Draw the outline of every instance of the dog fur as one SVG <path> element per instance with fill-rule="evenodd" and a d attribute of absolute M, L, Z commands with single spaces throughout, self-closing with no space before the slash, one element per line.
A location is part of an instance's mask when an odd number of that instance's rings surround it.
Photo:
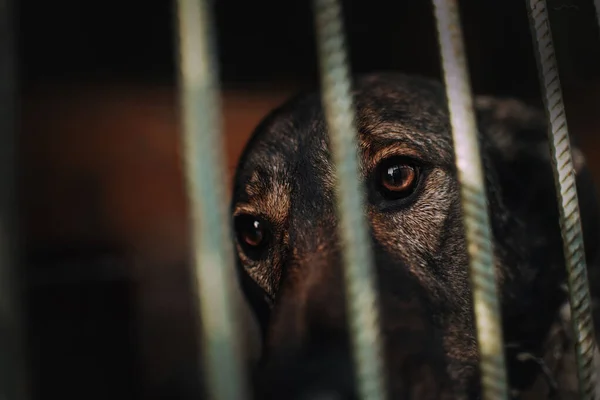
<path fill-rule="evenodd" d="M 478 360 L 460 199 L 444 85 L 426 78 L 390 73 L 364 75 L 355 81 L 353 92 L 358 132 L 360 177 L 365 184 L 366 205 L 381 305 L 381 325 L 389 398 L 433 399 L 480 396 Z M 298 95 L 266 117 L 256 130 L 241 157 L 235 179 L 232 207 L 233 218 L 258 217 L 267 228 L 267 242 L 259 257 L 249 257 L 237 239 L 240 278 L 245 293 L 264 331 L 263 359 L 256 372 L 256 398 L 299 399 L 334 393 L 331 398 L 351 399 L 356 397 L 344 295 L 342 261 L 335 204 L 335 170 L 319 92 Z M 513 99 L 477 97 L 475 102 L 494 243 L 496 273 L 499 281 L 510 386 L 516 392 L 529 390 L 541 373 L 537 363 L 524 361 L 517 355 L 527 353 L 543 358 L 547 339 L 567 296 L 564 290 L 565 270 L 545 116 L 541 110 Z M 409 199 L 389 201 L 382 197 L 373 181 L 378 164 L 392 157 L 412 160 L 420 169 L 420 180 Z M 587 258 L 590 264 L 597 254 L 599 218 L 595 192 L 581 152 L 573 147 Z"/>

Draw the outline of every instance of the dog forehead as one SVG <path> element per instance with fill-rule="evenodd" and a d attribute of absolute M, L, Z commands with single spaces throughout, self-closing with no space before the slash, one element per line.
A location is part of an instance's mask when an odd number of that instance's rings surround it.
<path fill-rule="evenodd" d="M 420 156 L 448 164 L 452 163 L 452 144 L 444 89 L 440 83 L 429 79 L 399 74 L 370 74 L 359 78 L 355 83 L 353 95 L 356 108 L 356 124 L 359 132 L 358 143 L 361 148 L 361 165 L 368 164 L 375 153 L 392 145 L 400 144 L 417 152 Z M 257 128 L 242 157 L 238 171 L 246 172 L 238 175 L 237 185 L 252 185 L 256 182 L 281 184 L 292 175 L 297 174 L 308 168 L 311 173 L 302 175 L 303 180 L 319 181 L 320 187 L 333 188 L 333 165 L 330 152 L 331 147 L 320 95 L 316 92 L 298 96 L 271 113 Z"/>
<path fill-rule="evenodd" d="M 238 167 L 236 185 L 254 185 L 260 182 L 263 186 L 261 190 L 268 190 L 266 184 L 277 185 L 294 181 L 294 175 L 316 164 L 328 164 L 328 139 L 319 99 L 317 94 L 309 94 L 292 99 L 266 117 L 256 129 L 245 149 Z"/>
<path fill-rule="evenodd" d="M 245 198 L 251 201 L 255 199 L 260 201 L 269 196 L 274 196 L 280 198 L 289 197 L 293 191 L 296 200 L 303 198 L 308 189 L 314 196 L 318 194 L 325 195 L 333 190 L 333 166 L 325 139 L 321 138 L 307 143 L 300 141 L 288 141 L 284 144 L 264 142 L 256 145 L 253 149 L 252 157 L 248 159 L 244 167 L 246 172 L 237 184 L 243 190 Z M 289 207 L 290 203 L 285 203 Z"/>
<path fill-rule="evenodd" d="M 359 142 L 363 147 L 376 151 L 394 144 L 402 144 L 415 150 L 423 157 L 446 164 L 452 163 L 452 140 L 444 88 L 439 82 L 421 77 L 391 74 L 375 74 L 367 75 L 358 80 L 355 86 L 355 101 L 357 113 L 357 124 L 360 134 Z"/>

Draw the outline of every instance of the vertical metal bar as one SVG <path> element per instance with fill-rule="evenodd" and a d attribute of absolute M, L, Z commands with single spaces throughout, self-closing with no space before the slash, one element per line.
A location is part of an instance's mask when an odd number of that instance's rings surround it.
<path fill-rule="evenodd" d="M 15 22 L 14 3 L 9 0 L 0 0 L 0 398 L 8 400 L 23 400 L 29 398 L 29 391 L 26 367 L 23 334 L 22 304 L 19 304 L 22 297 L 18 266 L 16 208 L 16 118 L 17 110 L 16 103 L 17 97 L 16 66 L 17 68 L 14 34 Z"/>
<path fill-rule="evenodd" d="M 494 264 L 494 257 L 484 177 L 482 166 L 476 121 L 473 106 L 473 102 L 457 0 L 433 0 L 436 20 L 453 137 L 458 178 L 461 186 L 461 194 L 463 217 L 470 263 L 470 273 L 479 350 L 481 359 L 480 363 L 483 395 L 483 399 L 508 399 L 508 394 L 503 342 L 501 318 Z"/>
<path fill-rule="evenodd" d="M 594 397 L 595 379 L 593 359 L 595 344 L 590 294 L 589 290 L 583 238 L 569 136 L 553 43 L 546 2 L 542 0 L 527 0 L 528 11 L 530 23 L 544 103 L 549 124 L 549 139 L 554 168 L 554 175 L 559 209 L 561 230 L 568 277 L 569 297 L 576 343 L 576 355 L 580 394 L 582 399 L 590 399 Z"/>
<path fill-rule="evenodd" d="M 353 346 L 353 355 L 357 373 L 359 394 L 362 399 L 377 400 L 385 398 L 385 383 L 381 352 L 378 299 L 373 272 L 373 258 L 364 210 L 364 195 L 359 177 L 358 162 L 357 130 L 355 124 L 353 101 L 351 96 L 349 74 L 340 4 L 338 0 L 315 0 L 314 5 L 324 109 L 332 145 L 332 151 L 337 173 L 336 180 L 337 201 L 345 267 L 345 281 L 350 329 Z"/>
<path fill-rule="evenodd" d="M 246 383 L 243 371 L 242 352 L 236 316 L 236 304 L 239 294 L 235 289 L 233 247 L 231 241 L 231 226 L 226 207 L 224 185 L 226 178 L 221 157 L 224 151 L 221 133 L 220 99 L 218 92 L 218 70 L 211 14 L 206 0 L 178 0 L 178 11 L 180 82 L 184 153 L 191 218 L 197 293 L 199 300 L 203 338 L 204 369 L 210 398 L 221 400 L 242 400 L 246 398 Z"/>
<path fill-rule="evenodd" d="M 596 15 L 599 28 L 600 26 L 600 0 L 594 0 L 594 4 L 596 12 Z"/>

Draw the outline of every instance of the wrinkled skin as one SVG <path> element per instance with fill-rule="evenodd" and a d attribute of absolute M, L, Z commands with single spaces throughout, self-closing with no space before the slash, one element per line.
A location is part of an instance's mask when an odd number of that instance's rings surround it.
<path fill-rule="evenodd" d="M 388 389 L 392 399 L 455 398 L 455 392 L 475 399 L 480 396 L 478 362 L 460 198 L 444 89 L 441 83 L 422 78 L 397 74 L 374 74 L 359 78 L 354 85 L 359 147 L 360 177 L 365 184 L 366 200 L 365 211 L 369 225 L 381 306 L 381 324 Z M 318 92 L 298 96 L 270 114 L 258 127 L 240 159 L 234 186 L 232 213 L 235 222 L 240 278 L 245 292 L 264 330 L 263 358 L 255 380 L 257 398 L 300 399 L 319 394 L 337 393 L 343 400 L 356 398 L 344 296 L 342 261 L 334 196 L 335 176 L 327 130 Z M 512 389 L 525 390 L 541 372 L 535 364 L 516 361 L 515 352 L 526 351 L 537 354 L 566 295 L 560 286 L 566 279 L 544 112 L 514 100 L 478 97 L 476 106 L 494 241 L 506 343 L 512 344 L 506 351 Z M 598 223 L 595 193 L 581 153 L 576 149 L 574 155 L 588 259 L 596 255 Z M 390 199 L 380 188 L 381 165 L 408 162 L 420 172 L 412 191 L 404 197 Z M 259 217 L 263 236 L 259 247 L 248 247 L 243 236 L 254 217 Z"/>

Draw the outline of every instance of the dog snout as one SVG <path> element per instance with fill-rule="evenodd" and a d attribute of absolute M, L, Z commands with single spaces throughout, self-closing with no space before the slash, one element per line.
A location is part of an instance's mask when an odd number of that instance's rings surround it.
<path fill-rule="evenodd" d="M 257 398 L 266 400 L 277 399 L 304 400 L 355 400 L 357 397 L 354 386 L 353 365 L 344 348 L 336 347 L 308 354 L 298 355 L 279 359 L 270 363 L 261 370 L 257 379 Z"/>
<path fill-rule="evenodd" d="M 311 257 L 304 257 L 306 262 L 288 278 L 272 320 L 266 364 L 260 380 L 263 392 L 257 399 L 337 399 L 348 400 L 357 398 L 355 368 L 353 361 L 342 266 L 337 257 L 329 258 L 328 262 Z M 386 382 L 386 389 L 393 393 L 393 398 L 411 399 L 452 398 L 454 385 L 447 373 L 448 360 L 445 355 L 441 333 L 435 325 L 422 289 L 415 279 L 404 273 L 403 278 L 394 281 L 395 296 L 386 296 L 381 303 L 381 312 L 385 323 L 382 327 L 384 375 L 388 376 L 389 371 L 394 371 L 395 379 Z"/>
<path fill-rule="evenodd" d="M 280 301 L 273 312 L 267 339 L 266 358 L 257 380 L 260 395 L 256 398 L 265 399 L 331 399 L 350 400 L 355 399 L 353 368 L 348 336 L 342 265 L 338 253 L 330 248 L 326 252 L 313 245 L 308 252 L 297 252 L 286 267 L 287 275 L 281 289 Z"/>

